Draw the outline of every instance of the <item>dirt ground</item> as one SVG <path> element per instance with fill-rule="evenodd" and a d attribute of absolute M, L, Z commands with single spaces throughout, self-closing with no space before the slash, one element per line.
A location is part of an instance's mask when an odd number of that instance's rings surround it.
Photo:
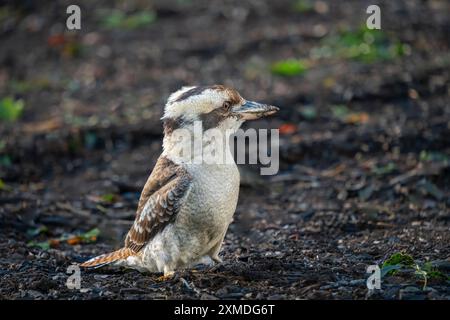
<path fill-rule="evenodd" d="M 358 30 L 367 20 L 366 8 L 374 1 L 149 1 L 78 1 L 82 11 L 82 30 L 65 31 L 66 7 L 73 1 L 11 1 L 0 7 L 0 98 L 11 97 L 24 103 L 23 113 L 18 120 L 0 123 L 0 299 L 450 299 L 450 105 L 450 54 L 449 49 L 450 3 L 444 0 L 381 1 L 383 42 L 401 44 L 397 53 L 368 60 L 340 53 L 338 47 L 357 40 L 338 38 L 345 30 Z M 119 247 L 133 220 L 139 194 L 161 150 L 162 128 L 159 118 L 169 93 L 184 85 L 217 83 L 233 86 L 250 99 L 280 106 L 279 115 L 248 125 L 260 128 L 280 128 L 280 171 L 276 176 L 260 177 L 253 168 L 241 167 L 242 184 L 238 207 L 221 253 L 224 262 L 214 267 L 179 272 L 173 280 L 158 281 L 159 274 L 141 274 L 135 271 L 109 270 L 82 271 L 81 291 L 66 288 L 67 266 Z M 400 268 L 382 276 L 381 289 L 368 293 L 366 267 L 375 264 Z M 278 61 L 306 60 L 306 71 L 296 71 L 289 76 L 273 67 Z M 395 255 L 414 259 L 411 263 L 393 263 Z"/>

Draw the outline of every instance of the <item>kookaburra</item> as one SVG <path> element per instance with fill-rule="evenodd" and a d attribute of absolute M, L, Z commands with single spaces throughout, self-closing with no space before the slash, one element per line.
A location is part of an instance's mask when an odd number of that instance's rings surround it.
<path fill-rule="evenodd" d="M 185 87 L 171 94 L 165 106 L 164 114 L 162 118 L 164 125 L 163 151 L 145 185 L 140 197 L 134 222 L 126 237 L 124 247 L 116 251 L 98 256 L 83 263 L 81 267 L 98 267 L 106 265 L 123 266 L 146 272 L 163 272 L 165 276 L 171 276 L 175 270 L 191 267 L 201 262 L 221 262 L 219 254 L 226 232 L 234 214 L 238 199 L 240 179 L 238 169 L 234 161 L 223 163 L 205 163 L 201 161 L 192 161 L 192 155 L 181 152 L 187 142 L 174 136 L 178 129 L 184 129 L 184 132 L 193 132 L 195 123 L 201 121 L 204 131 L 215 128 L 224 134 L 226 139 L 240 127 L 244 121 L 256 119 L 275 113 L 279 108 L 243 99 L 236 90 L 220 85 L 208 86 Z M 212 143 L 216 143 L 216 139 L 202 139 L 203 147 Z M 228 147 L 225 153 L 231 153 Z"/>

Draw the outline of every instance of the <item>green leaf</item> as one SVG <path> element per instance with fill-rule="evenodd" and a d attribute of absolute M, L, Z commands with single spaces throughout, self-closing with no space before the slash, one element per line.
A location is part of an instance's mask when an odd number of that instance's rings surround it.
<path fill-rule="evenodd" d="M 418 276 L 422 278 L 424 282 L 423 289 L 427 286 L 428 279 L 432 279 L 433 278 L 443 280 L 445 281 L 450 280 L 450 277 L 444 274 L 438 270 L 429 262 L 424 263 L 422 267 L 417 264 L 411 256 L 405 253 L 401 252 L 397 252 L 384 262 L 381 269 L 381 277 L 388 275 L 393 275 L 396 271 L 404 268 L 408 270 L 414 271 L 414 275 Z"/>
<path fill-rule="evenodd" d="M 114 202 L 115 198 L 116 200 L 116 195 L 111 193 L 107 194 L 105 194 L 101 196 L 102 201 L 110 203 Z"/>
<path fill-rule="evenodd" d="M 317 112 L 315 107 L 313 106 L 305 106 L 300 109 L 300 113 L 305 119 L 312 120 L 316 118 L 317 116 Z"/>
<path fill-rule="evenodd" d="M 0 190 L 4 190 L 6 187 L 6 185 L 2 179 L 0 177 Z"/>
<path fill-rule="evenodd" d="M 415 266 L 415 262 L 413 258 L 409 255 L 405 253 L 401 252 L 398 252 L 393 254 L 384 262 L 382 266 L 399 265 L 405 266 L 407 267 L 411 267 Z"/>
<path fill-rule="evenodd" d="M 395 163 L 394 163 L 391 162 L 384 166 L 376 167 L 372 168 L 372 172 L 376 175 L 385 175 L 390 173 L 397 169 Z"/>
<path fill-rule="evenodd" d="M 389 274 L 394 274 L 395 271 L 400 269 L 403 267 L 399 264 L 395 265 L 387 265 L 382 267 L 381 270 L 381 276 L 382 278 Z"/>
<path fill-rule="evenodd" d="M 42 249 L 42 250 L 46 250 L 50 249 L 50 242 L 48 241 L 40 242 L 32 241 L 31 241 L 26 244 L 30 247 L 38 247 Z"/>
<path fill-rule="evenodd" d="M 120 11 L 114 11 L 104 17 L 103 20 L 103 25 L 107 28 L 118 28 L 121 26 L 122 22 L 124 19 L 124 14 Z"/>
<path fill-rule="evenodd" d="M 334 117 L 340 119 L 340 120 L 344 120 L 350 113 L 350 111 L 348 107 L 344 105 L 334 105 L 336 106 L 332 106 L 331 110 Z"/>
<path fill-rule="evenodd" d="M 272 73 L 282 76 L 290 77 L 304 74 L 307 70 L 308 68 L 306 62 L 302 60 L 292 59 L 287 59 L 289 60 L 285 60 L 279 61 L 273 64 L 271 68 Z"/>
<path fill-rule="evenodd" d="M 0 178 L 0 191 L 6 191 L 8 192 L 13 190 L 12 187 L 7 184 Z"/>
<path fill-rule="evenodd" d="M 392 254 L 382 265 L 382 275 L 391 275 L 395 274 L 396 270 L 398 270 L 404 267 L 413 267 L 413 269 L 416 265 L 414 259 L 409 255 L 405 253 L 401 252 L 399 252 Z M 384 268 L 385 272 L 383 274 L 383 270 Z"/>
<path fill-rule="evenodd" d="M 125 20 L 124 24 L 126 28 L 133 29 L 145 26 L 155 21 L 156 17 L 155 13 L 151 11 L 144 11 L 136 14 L 132 15 Z"/>
<path fill-rule="evenodd" d="M 12 161 L 9 155 L 0 155 L 0 166 L 10 167 L 12 165 Z"/>
<path fill-rule="evenodd" d="M 444 163 L 450 162 L 450 157 L 447 155 L 443 153 L 439 152 L 422 150 L 420 153 L 419 157 L 420 161 L 427 162 L 446 162 Z"/>
<path fill-rule="evenodd" d="M 450 280 L 450 276 L 447 275 L 440 271 L 429 262 L 427 262 L 422 266 L 422 270 L 424 270 L 427 274 L 430 279 Z"/>
<path fill-rule="evenodd" d="M 311 11 L 314 9 L 314 6 L 311 0 L 296 0 L 293 4 L 293 9 L 296 11 L 303 13 Z"/>
<path fill-rule="evenodd" d="M 82 241 L 86 243 L 95 242 L 100 233 L 100 230 L 97 228 L 95 228 L 83 234 L 80 234 Z"/>
<path fill-rule="evenodd" d="M 15 100 L 11 97 L 6 97 L 1 100 L 0 101 L 0 120 L 1 120 L 9 122 L 13 122 L 17 120 L 21 115 L 24 107 L 24 104 L 23 100 Z"/>
<path fill-rule="evenodd" d="M 34 237 L 42 233 L 46 233 L 48 230 L 49 229 L 45 226 L 40 226 L 40 227 L 28 229 L 27 231 L 27 235 Z"/>
<path fill-rule="evenodd" d="M 152 23 L 156 20 L 156 15 L 154 11 L 148 10 L 143 11 L 136 13 L 127 15 L 120 11 L 115 10 L 105 15 L 102 20 L 102 25 L 109 29 L 134 29 L 138 28 L 143 27 Z"/>

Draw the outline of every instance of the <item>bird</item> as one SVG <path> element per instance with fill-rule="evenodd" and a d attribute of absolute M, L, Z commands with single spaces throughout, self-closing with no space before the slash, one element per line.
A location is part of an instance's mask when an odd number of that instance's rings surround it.
<path fill-rule="evenodd" d="M 240 128 L 245 121 L 258 119 L 275 113 L 280 109 L 274 106 L 243 99 L 236 89 L 222 85 L 183 87 L 169 95 L 162 118 L 164 135 L 162 152 L 144 186 L 139 199 L 134 222 L 126 236 L 123 247 L 113 252 L 101 255 L 86 261 L 79 266 L 86 268 L 96 268 L 108 265 L 130 268 L 143 272 L 162 273 L 165 279 L 172 277 L 177 270 L 191 268 L 201 263 L 213 264 L 223 262 L 219 255 L 228 227 L 233 219 L 238 200 L 240 180 L 239 170 L 234 160 L 219 163 L 199 161 L 195 155 L 199 144 L 202 148 L 218 144 L 220 139 L 201 139 L 194 151 L 187 152 L 193 143 L 180 138 L 180 132 L 191 137 L 195 134 L 195 127 L 200 123 L 204 134 L 210 130 L 222 133 L 225 141 Z M 225 148 L 226 156 L 231 154 L 230 148 Z"/>

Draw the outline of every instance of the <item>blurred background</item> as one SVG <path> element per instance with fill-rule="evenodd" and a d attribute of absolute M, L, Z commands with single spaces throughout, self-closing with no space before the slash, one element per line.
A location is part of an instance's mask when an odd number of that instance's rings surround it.
<path fill-rule="evenodd" d="M 0 1 L 0 299 L 92 298 L 250 298 L 367 299 L 366 266 L 376 264 L 383 268 L 383 289 L 370 297 L 386 299 L 449 299 L 450 120 L 449 53 L 450 4 L 447 0 L 367 1 L 284 0 L 280 1 L 30 1 Z M 133 220 L 139 194 L 161 150 L 162 128 L 160 119 L 167 96 L 184 85 L 204 85 L 223 84 L 236 88 L 245 98 L 280 106 L 279 114 L 250 126 L 280 129 L 280 174 L 264 178 L 243 167 L 240 202 L 222 253 L 225 262 L 214 271 L 198 274 L 185 271 L 189 287 L 178 281 L 169 286 L 158 284 L 153 276 L 143 277 L 136 273 L 103 272 L 83 274 L 83 293 L 65 288 L 67 265 L 118 247 Z M 73 3 L 81 7 L 81 30 L 66 30 L 66 8 Z M 367 7 L 373 3 L 381 7 L 381 30 L 366 29 Z"/>

